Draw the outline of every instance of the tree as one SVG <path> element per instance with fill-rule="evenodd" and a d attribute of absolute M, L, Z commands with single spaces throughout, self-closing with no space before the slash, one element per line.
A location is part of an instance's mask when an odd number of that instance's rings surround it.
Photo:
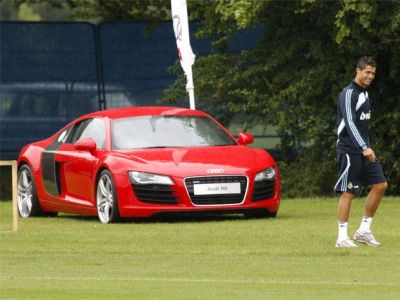
<path fill-rule="evenodd" d="M 212 39 L 215 47 L 214 52 L 207 56 L 198 58 L 194 66 L 194 74 L 197 99 L 204 99 L 205 106 L 215 108 L 213 114 L 226 124 L 239 114 L 246 124 L 267 123 L 277 125 L 283 149 L 294 147 L 299 151 L 298 160 L 293 163 L 281 163 L 283 191 L 289 196 L 331 193 L 336 177 L 335 152 L 336 132 L 336 100 L 341 90 L 354 76 L 355 64 L 359 57 L 366 55 L 374 56 L 378 63 L 377 77 L 370 91 L 372 101 L 372 133 L 373 147 L 378 154 L 388 177 L 390 192 L 400 192 L 400 143 L 398 137 L 400 133 L 400 103 L 398 99 L 400 88 L 396 81 L 400 74 L 400 12 L 400 1 L 319 1 L 315 0 L 285 1 L 218 0 L 209 2 L 205 5 L 193 0 L 188 5 L 190 14 L 201 21 L 202 25 L 198 35 Z M 264 30 L 263 38 L 255 48 L 238 54 L 227 51 L 229 42 L 238 30 L 260 25 Z M 168 91 L 167 100 L 184 94 L 182 81 Z"/>
<path fill-rule="evenodd" d="M 2 20 L 22 20 L 37 21 L 36 15 L 40 15 L 41 20 L 48 21 L 72 21 L 70 20 L 95 22 L 108 21 L 116 21 L 149 20 L 155 23 L 170 17 L 170 5 L 169 1 L 157 0 L 65 0 L 3 0 L 0 7 Z M 26 15 L 22 19 L 17 16 L 22 11 Z"/>

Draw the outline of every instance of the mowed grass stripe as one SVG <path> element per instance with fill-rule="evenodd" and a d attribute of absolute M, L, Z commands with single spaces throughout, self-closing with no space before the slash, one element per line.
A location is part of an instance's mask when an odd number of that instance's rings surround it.
<path fill-rule="evenodd" d="M 0 280 L 25 280 L 68 281 L 139 281 L 162 282 L 176 282 L 199 283 L 217 283 L 240 284 L 266 284 L 289 285 L 324 285 L 329 286 L 333 285 L 344 286 L 368 286 L 375 287 L 379 286 L 392 287 L 400 287 L 400 283 L 370 282 L 344 282 L 346 281 L 339 282 L 319 281 L 321 282 L 293 281 L 263 280 L 258 279 L 250 280 L 233 280 L 197 278 L 129 278 L 125 277 L 115 278 L 104 278 L 96 277 L 98 278 L 81 277 L 77 278 L 65 277 L 34 277 L 20 276 L 18 277 L 0 277 Z"/>
<path fill-rule="evenodd" d="M 336 212 L 337 198 L 283 200 L 277 219 L 246 220 L 240 215 L 224 217 L 200 218 L 191 219 L 185 218 L 151 221 L 135 221 L 117 224 L 101 225 L 96 218 L 62 215 L 56 218 L 21 219 L 18 233 L 1 233 L 0 238 L 0 299 L 267 299 L 357 299 L 364 297 L 383 299 L 398 299 L 400 294 L 400 220 L 398 216 L 400 205 L 400 197 L 387 197 L 383 201 L 372 227 L 376 236 L 384 245 L 379 248 L 372 248 L 362 245 L 355 249 L 338 249 L 334 247 L 337 234 Z M 364 199 L 358 199 L 353 202 L 348 234 L 353 234 L 361 221 Z M 1 202 L 0 207 L 0 228 L 7 228 L 11 223 L 11 203 Z"/>

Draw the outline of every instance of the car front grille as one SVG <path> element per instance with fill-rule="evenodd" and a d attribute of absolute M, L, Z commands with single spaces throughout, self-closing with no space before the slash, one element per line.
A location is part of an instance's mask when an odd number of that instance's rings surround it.
<path fill-rule="evenodd" d="M 145 185 L 132 184 L 133 188 L 135 194 L 138 199 L 143 202 L 159 204 L 177 204 L 178 202 L 174 194 L 174 193 L 168 185 L 153 184 Z"/>
<path fill-rule="evenodd" d="M 252 201 L 257 201 L 264 200 L 270 198 L 274 195 L 275 191 L 275 180 L 270 181 L 268 180 L 263 180 L 265 181 L 255 182 L 252 197 Z"/>
<path fill-rule="evenodd" d="M 243 176 L 211 176 L 209 177 L 194 177 L 185 179 L 185 185 L 191 201 L 195 205 L 227 205 L 238 204 L 243 203 L 247 188 L 247 177 Z M 241 193 L 235 194 L 225 194 L 203 195 L 194 195 L 194 184 L 204 184 L 227 183 L 235 183 L 240 182 L 240 189 Z"/>

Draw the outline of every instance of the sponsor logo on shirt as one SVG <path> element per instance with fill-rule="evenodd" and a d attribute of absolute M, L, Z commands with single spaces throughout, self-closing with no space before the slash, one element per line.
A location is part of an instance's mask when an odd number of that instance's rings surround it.
<path fill-rule="evenodd" d="M 362 112 L 360 116 L 360 120 L 369 120 L 371 116 L 370 110 L 368 113 Z"/>

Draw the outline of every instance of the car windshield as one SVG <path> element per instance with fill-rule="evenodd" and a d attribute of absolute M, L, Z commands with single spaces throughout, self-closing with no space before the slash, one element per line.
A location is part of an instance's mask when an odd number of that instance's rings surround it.
<path fill-rule="evenodd" d="M 222 146 L 227 145 L 236 145 L 235 141 L 218 125 L 214 121 L 207 117 L 191 116 L 142 116 L 138 117 L 118 119 L 112 121 L 112 148 L 118 150 L 138 149 L 149 148 L 180 147 Z"/>

